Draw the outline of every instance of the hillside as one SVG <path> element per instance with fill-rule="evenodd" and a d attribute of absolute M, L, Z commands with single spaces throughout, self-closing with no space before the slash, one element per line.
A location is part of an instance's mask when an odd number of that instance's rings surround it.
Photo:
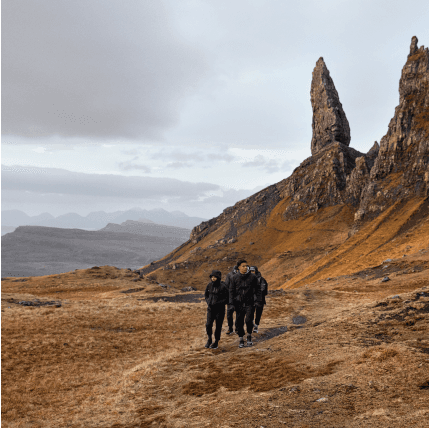
<path fill-rule="evenodd" d="M 2 279 L 2 425 L 10 427 L 175 427 L 305 427 L 426 428 L 429 412 L 429 251 L 410 251 L 406 258 L 395 259 L 357 274 L 336 276 L 296 289 L 272 291 L 268 296 L 259 334 L 253 335 L 254 347 L 238 349 L 238 336 L 222 334 L 219 350 L 204 349 L 206 308 L 201 292 L 181 293 L 175 288 L 152 283 L 127 270 L 106 266 L 43 277 Z M 386 283 L 381 281 L 387 274 L 392 278 Z"/>
<path fill-rule="evenodd" d="M 313 138 L 311 142 L 312 156 L 301 163 L 289 177 L 228 208 L 220 215 L 194 228 L 189 241 L 152 265 L 143 267 L 144 274 L 165 283 L 179 272 L 181 281 L 201 289 L 209 270 L 216 267 L 225 274 L 231 269 L 238 257 L 245 257 L 250 263 L 258 266 L 272 286 L 287 288 L 303 285 L 310 280 L 327 278 L 341 273 L 350 273 L 379 264 L 385 259 L 404 255 L 411 249 L 416 250 L 426 248 L 429 241 L 428 206 L 429 186 L 429 49 L 417 46 L 417 38 L 413 37 L 408 57 L 402 71 L 399 87 L 399 102 L 385 136 L 364 155 L 351 147 L 350 128 L 333 82 L 323 58 L 318 60 L 314 69 L 311 90 Z"/>
<path fill-rule="evenodd" d="M 151 262 L 164 255 L 185 241 L 187 237 L 173 236 L 154 235 L 153 230 L 151 235 L 146 235 L 117 231 L 88 231 L 77 229 L 66 229 L 37 226 L 20 226 L 13 232 L 2 237 L 2 276 L 34 276 L 47 275 L 71 271 L 98 265 L 111 265 L 124 268 L 129 267 L 134 269 L 142 264 Z"/>

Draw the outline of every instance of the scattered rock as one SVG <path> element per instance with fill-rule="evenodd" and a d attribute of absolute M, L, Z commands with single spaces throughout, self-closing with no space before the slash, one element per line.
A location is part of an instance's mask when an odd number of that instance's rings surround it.
<path fill-rule="evenodd" d="M 383 263 L 387 263 L 392 262 L 392 259 L 388 258 L 390 259 L 386 259 Z"/>
<path fill-rule="evenodd" d="M 193 291 L 197 291 L 197 289 L 191 286 L 187 286 L 189 287 L 185 287 L 181 289 L 181 291 L 186 292 Z"/>
<path fill-rule="evenodd" d="M 386 276 L 387 277 L 385 277 L 380 281 L 382 282 L 386 282 L 390 280 L 390 278 Z"/>
<path fill-rule="evenodd" d="M 325 402 L 329 400 L 325 397 L 323 397 L 315 401 L 320 402 Z"/>
<path fill-rule="evenodd" d="M 304 324 L 307 320 L 307 318 L 303 316 L 297 316 L 293 317 L 293 321 L 292 319 L 293 324 L 299 325 L 300 324 Z"/>

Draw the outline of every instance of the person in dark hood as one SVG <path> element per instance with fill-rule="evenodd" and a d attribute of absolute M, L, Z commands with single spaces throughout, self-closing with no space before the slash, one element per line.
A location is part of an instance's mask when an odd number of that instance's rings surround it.
<path fill-rule="evenodd" d="M 227 313 L 228 331 L 225 333 L 228 335 L 232 334 L 234 332 L 233 327 L 234 322 L 233 320 L 233 316 L 235 309 L 234 305 L 228 303 L 227 308 Z M 232 278 L 238 271 L 238 267 L 234 266 L 233 270 L 227 274 L 225 280 L 225 284 L 229 290 Z"/>
<path fill-rule="evenodd" d="M 251 273 L 255 275 L 258 281 L 260 296 L 255 296 L 255 319 L 253 329 L 254 333 L 258 333 L 259 324 L 263 311 L 264 306 L 266 303 L 265 297 L 268 292 L 268 286 L 267 281 L 263 278 L 261 274 L 258 270 L 256 266 L 251 266 L 249 269 Z"/>
<path fill-rule="evenodd" d="M 221 280 L 221 272 L 217 270 L 213 270 L 210 275 L 211 281 L 207 286 L 205 292 L 205 298 L 207 305 L 207 316 L 206 329 L 208 340 L 205 346 L 206 348 L 217 349 L 221 334 L 222 324 L 225 317 L 225 306 L 228 302 L 229 296 L 228 289 L 225 284 Z M 215 342 L 212 341 L 213 324 L 216 319 Z"/>
<path fill-rule="evenodd" d="M 261 294 L 258 288 L 258 282 L 256 276 L 250 273 L 248 265 L 246 260 L 240 260 L 237 262 L 238 272 L 232 278 L 229 290 L 229 304 L 233 304 L 237 313 L 236 318 L 236 326 L 237 332 L 240 338 L 239 345 L 240 348 L 244 347 L 244 322 L 246 323 L 247 333 L 247 345 L 249 346 L 253 345 L 251 336 L 253 327 L 255 296 L 260 298 Z"/>

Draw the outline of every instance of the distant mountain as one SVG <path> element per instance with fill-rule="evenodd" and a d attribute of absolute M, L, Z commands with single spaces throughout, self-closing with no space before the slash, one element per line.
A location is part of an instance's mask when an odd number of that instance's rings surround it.
<path fill-rule="evenodd" d="M 2 236 L 8 233 L 9 233 L 13 232 L 16 228 L 12 226 L 2 226 L 1 229 L 1 234 Z"/>
<path fill-rule="evenodd" d="M 133 208 L 126 211 L 118 211 L 111 213 L 107 213 L 103 211 L 92 212 L 85 217 L 75 213 L 69 213 L 55 217 L 47 213 L 44 213 L 37 216 L 29 216 L 23 212 L 18 210 L 8 210 L 2 211 L 2 217 L 1 222 L 3 226 L 11 226 L 15 227 L 29 225 L 64 228 L 76 228 L 90 230 L 97 230 L 103 228 L 109 223 L 114 223 L 119 224 L 128 220 L 139 221 L 143 220 L 145 222 L 151 221 L 160 224 L 182 228 L 191 229 L 207 219 L 196 217 L 190 217 L 179 211 L 169 212 L 163 209 L 146 210 L 139 208 Z"/>
<path fill-rule="evenodd" d="M 136 232 L 130 233 L 119 231 L 88 231 L 77 229 L 67 229 L 36 226 L 20 226 L 13 232 L 3 236 L 1 241 L 2 253 L 1 267 L 3 276 L 36 276 L 52 274 L 87 268 L 94 266 L 110 265 L 122 268 L 130 268 L 135 269 L 162 257 L 189 239 L 189 230 L 165 226 L 138 223 L 144 227 L 152 228 L 151 234 L 145 235 Z M 114 225 L 120 228 L 125 229 L 131 225 Z M 162 236 L 155 236 L 156 226 L 159 230 Z"/>
<path fill-rule="evenodd" d="M 139 221 L 128 220 L 118 225 L 119 224 L 110 223 L 99 231 L 113 232 L 130 233 L 151 236 L 156 236 L 174 239 L 178 239 L 179 245 L 188 240 L 192 229 L 178 228 L 178 227 L 162 225 L 151 222 L 147 223 Z"/>

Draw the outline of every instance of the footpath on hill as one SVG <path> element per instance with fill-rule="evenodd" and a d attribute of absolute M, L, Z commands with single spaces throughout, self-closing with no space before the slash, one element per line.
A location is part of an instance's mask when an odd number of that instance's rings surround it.
<path fill-rule="evenodd" d="M 387 261 L 377 268 L 317 281 L 296 289 L 274 290 L 269 294 L 259 333 L 254 335 L 254 346 L 238 349 L 238 336 L 225 336 L 225 327 L 218 350 L 204 349 L 206 305 L 199 291 L 182 292 L 171 285 L 148 282 L 132 271 L 107 266 L 43 277 L 2 279 L 2 421 L 9 427 L 31 426 L 36 427 L 250 427 L 345 427 L 426 427 L 429 414 L 429 248 L 403 258 Z"/>

